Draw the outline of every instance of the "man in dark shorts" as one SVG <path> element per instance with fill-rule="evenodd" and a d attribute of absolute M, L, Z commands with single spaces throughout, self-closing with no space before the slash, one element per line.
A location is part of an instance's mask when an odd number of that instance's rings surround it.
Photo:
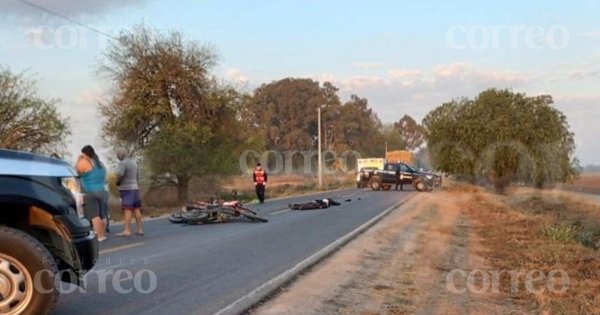
<path fill-rule="evenodd" d="M 117 157 L 120 161 L 117 168 L 117 186 L 118 186 L 121 199 L 121 208 L 124 212 L 124 230 L 116 235 L 119 236 L 132 236 L 131 224 L 132 216 L 135 216 L 137 230 L 136 231 L 136 235 L 144 235 L 143 231 L 141 209 L 142 204 L 139 191 L 138 180 L 138 168 L 136 162 L 132 160 L 125 148 L 117 148 L 116 153 Z"/>

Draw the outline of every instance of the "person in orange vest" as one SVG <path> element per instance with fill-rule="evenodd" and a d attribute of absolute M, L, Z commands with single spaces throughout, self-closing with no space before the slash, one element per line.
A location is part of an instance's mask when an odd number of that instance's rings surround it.
<path fill-rule="evenodd" d="M 253 174 L 253 179 L 255 187 L 256 193 L 260 203 L 264 203 L 265 195 L 265 191 L 267 180 L 267 174 L 263 168 L 262 167 L 260 163 L 257 163 L 256 167 Z"/>

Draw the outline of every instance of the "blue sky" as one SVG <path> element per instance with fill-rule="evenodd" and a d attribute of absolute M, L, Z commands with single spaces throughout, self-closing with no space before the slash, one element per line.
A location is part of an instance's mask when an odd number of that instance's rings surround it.
<path fill-rule="evenodd" d="M 106 33 L 116 35 L 121 30 L 142 22 L 160 29 L 181 31 L 189 39 L 213 45 L 222 59 L 214 74 L 232 81 L 248 91 L 263 83 L 290 76 L 332 81 L 339 89 L 344 100 L 354 93 L 367 98 L 383 122 L 392 122 L 407 113 L 419 120 L 430 110 L 450 99 L 463 96 L 472 97 L 487 87 L 510 88 L 521 93 L 553 95 L 558 108 L 567 114 L 578 144 L 577 155 L 583 162 L 600 164 L 600 143 L 597 139 L 600 117 L 600 35 L 600 1 L 377 1 L 211 1 L 57 0 L 28 0 Z M 25 71 L 37 79 L 40 95 L 62 99 L 60 110 L 71 118 L 74 134 L 71 140 L 73 152 L 88 143 L 99 144 L 98 131 L 101 122 L 95 105 L 109 90 L 110 85 L 97 74 L 95 69 L 107 42 L 107 37 L 49 15 L 15 0 L 1 0 L 0 5 L 0 64 L 16 71 Z"/>

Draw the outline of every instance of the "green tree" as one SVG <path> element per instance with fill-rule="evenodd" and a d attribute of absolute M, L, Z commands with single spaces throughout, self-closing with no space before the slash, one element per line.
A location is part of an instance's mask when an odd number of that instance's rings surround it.
<path fill-rule="evenodd" d="M 310 156 L 312 164 L 316 162 L 317 136 L 318 132 L 317 109 L 321 107 L 322 119 L 322 148 L 337 153 L 338 157 L 350 150 L 369 155 L 373 154 L 379 150 L 383 154 L 383 137 L 379 131 L 381 123 L 370 107 L 367 100 L 353 94 L 350 100 L 342 105 L 338 95 L 338 88 L 328 82 L 320 83 L 311 79 L 286 78 L 260 86 L 255 91 L 248 111 L 249 125 L 254 126 L 257 135 L 263 138 L 266 149 L 285 153 L 284 158 L 292 159 L 292 165 L 297 167 L 305 164 L 304 159 Z M 334 163 L 339 161 L 325 157 L 326 163 Z M 290 152 L 300 152 L 305 153 L 289 156 Z"/>
<path fill-rule="evenodd" d="M 351 150 L 358 151 L 363 156 L 376 156 L 382 153 L 384 146 L 384 139 L 379 129 L 383 126 L 381 122 L 374 111 L 370 107 L 366 98 L 362 98 L 356 95 L 351 95 L 350 100 L 343 105 L 338 119 L 335 120 L 335 129 L 338 134 L 342 135 L 342 140 L 339 146 L 339 150 Z"/>
<path fill-rule="evenodd" d="M 0 147 L 10 149 L 52 154 L 64 155 L 66 151 L 66 139 L 70 134 L 68 120 L 59 113 L 56 106 L 57 100 L 45 99 L 36 96 L 36 88 L 34 83 L 22 74 L 14 74 L 8 69 L 0 67 Z"/>
<path fill-rule="evenodd" d="M 428 147 L 433 159 L 434 167 L 443 171 L 464 176 L 473 181 L 484 179 L 489 180 L 497 191 L 502 191 L 510 182 L 519 181 L 540 187 L 559 181 L 567 181 L 578 175 L 579 164 L 573 155 L 575 149 L 573 135 L 570 131 L 566 116 L 551 106 L 553 102 L 550 96 L 542 96 L 528 97 L 524 94 L 503 90 L 490 89 L 482 92 L 473 100 L 464 99 L 448 102 L 430 112 L 423 121 L 427 136 Z"/>
<path fill-rule="evenodd" d="M 341 105 L 337 93 L 337 88 L 326 81 L 322 86 L 318 82 L 311 79 L 287 78 L 261 85 L 254 92 L 248 112 L 248 122 L 262 139 L 266 149 L 284 153 L 284 158 L 292 158 L 292 164 L 296 166 L 303 165 L 305 158 L 311 158 L 301 154 L 291 154 L 295 152 L 311 152 L 317 148 L 317 110 L 321 105 L 322 111 L 323 148 L 333 148 L 338 141 L 338 134 L 332 133 L 335 120 L 339 115 Z M 316 161 L 316 155 L 311 157 Z"/>
<path fill-rule="evenodd" d="M 340 104 L 338 99 L 329 95 L 329 100 L 326 100 L 327 86 L 321 87 L 319 83 L 310 79 L 287 78 L 262 85 L 254 91 L 251 108 L 253 115 L 253 124 L 260 126 L 268 149 L 281 151 L 292 150 L 308 150 L 313 149 L 317 132 L 317 110 L 319 106 L 335 106 Z M 325 109 L 323 109 L 322 123 L 326 124 L 326 118 Z M 326 105 L 326 101 L 333 102 Z"/>
<path fill-rule="evenodd" d="M 192 41 L 185 41 L 179 33 L 171 32 L 166 35 L 144 26 L 138 26 L 130 31 L 122 31 L 119 40 L 111 45 L 100 68 L 101 72 L 110 76 L 115 83 L 115 93 L 110 101 L 99 105 L 105 119 L 102 131 L 111 145 L 125 144 L 136 148 L 144 158 L 144 165 L 148 165 L 156 184 L 171 184 L 177 186 L 180 200 L 184 201 L 187 197 L 189 180 L 194 177 L 215 174 L 228 174 L 236 171 L 235 162 L 242 145 L 253 141 L 246 138 L 245 127 L 239 115 L 247 97 L 228 86 L 220 83 L 210 75 L 210 70 L 216 63 L 216 56 L 211 48 Z"/>
<path fill-rule="evenodd" d="M 404 115 L 398 122 L 394 123 L 394 128 L 399 132 L 404 146 L 402 149 L 412 151 L 416 151 L 422 146 L 425 141 L 425 134 L 422 126 L 417 123 L 412 117 L 408 115 Z"/>
<path fill-rule="evenodd" d="M 385 148 L 387 148 L 387 151 L 397 150 L 401 150 L 406 147 L 402 137 L 395 126 L 391 124 L 385 124 L 380 128 L 380 132 L 382 135 L 384 140 L 383 143 L 380 143 L 381 149 L 382 150 L 381 156 L 384 156 L 385 152 Z"/>

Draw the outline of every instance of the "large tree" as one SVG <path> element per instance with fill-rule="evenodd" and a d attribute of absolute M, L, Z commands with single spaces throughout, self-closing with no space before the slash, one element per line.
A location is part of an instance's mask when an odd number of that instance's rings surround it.
<path fill-rule="evenodd" d="M 257 135 L 264 139 L 265 148 L 283 153 L 302 152 L 310 152 L 316 148 L 317 124 L 317 108 L 322 107 L 323 144 L 325 148 L 334 146 L 337 136 L 332 133 L 334 120 L 338 115 L 341 107 L 336 88 L 331 84 L 326 82 L 321 86 L 318 82 L 311 79 L 287 78 L 262 85 L 254 91 L 247 118 L 250 125 L 254 126 Z M 286 153 L 283 158 L 291 158 L 296 166 L 303 165 L 305 157 L 298 154 L 289 157 Z"/>
<path fill-rule="evenodd" d="M 366 99 L 353 95 L 349 101 L 342 104 L 338 95 L 338 89 L 332 84 L 328 82 L 320 83 L 311 79 L 287 78 L 261 85 L 255 90 L 247 115 L 250 125 L 254 126 L 257 135 L 263 137 L 266 148 L 283 153 L 302 151 L 304 155 L 297 154 L 292 157 L 293 165 L 298 166 L 305 165 L 303 159 L 312 155 L 312 162 L 316 162 L 316 153 L 318 128 L 317 109 L 321 106 L 322 140 L 322 149 L 335 152 L 340 155 L 351 150 L 368 155 L 374 154 L 380 148 L 383 155 L 383 137 L 379 131 L 381 123 L 370 107 Z M 339 162 L 327 156 L 326 163 L 331 164 Z M 288 154 L 283 158 L 291 158 Z"/>
<path fill-rule="evenodd" d="M 180 200 L 186 200 L 189 179 L 197 176 L 235 172 L 236 155 L 244 135 L 238 113 L 245 97 L 230 87 L 220 83 L 209 74 L 216 61 L 216 57 L 212 49 L 192 41 L 185 41 L 177 31 L 164 34 L 144 26 L 137 26 L 133 30 L 121 32 L 118 40 L 109 47 L 101 67 L 102 72 L 109 75 L 115 83 L 115 93 L 108 103 L 99 104 L 105 119 L 103 132 L 113 145 L 124 144 L 134 147 L 143 157 L 157 183 L 169 183 L 177 186 Z"/>
<path fill-rule="evenodd" d="M 382 124 L 374 111 L 370 107 L 367 99 L 355 95 L 351 95 L 350 100 L 343 105 L 338 119 L 335 120 L 335 131 L 340 134 L 341 140 L 338 146 L 339 150 L 352 150 L 357 151 L 364 156 L 374 156 L 381 155 L 384 150 L 384 138 L 380 131 Z"/>
<path fill-rule="evenodd" d="M 36 95 L 36 88 L 34 83 L 22 74 L 16 74 L 5 68 L 0 67 L 0 147 L 17 150 L 21 150 L 51 154 L 63 155 L 66 150 L 66 140 L 70 133 L 68 120 L 59 113 L 56 106 L 57 100 L 44 99 Z"/>
<path fill-rule="evenodd" d="M 518 181 L 529 183 L 539 187 L 559 181 L 567 181 L 578 175 L 579 165 L 573 154 L 575 149 L 573 135 L 570 131 L 566 116 L 552 106 L 552 98 L 548 95 L 529 97 L 524 94 L 503 90 L 490 89 L 482 92 L 474 100 L 464 99 L 451 101 L 435 109 L 426 116 L 423 122 L 428 138 L 428 145 L 435 167 L 443 171 L 465 176 L 473 180 L 488 179 L 499 192 L 511 182 Z"/>
<path fill-rule="evenodd" d="M 397 129 L 400 134 L 403 144 L 405 150 L 414 151 L 418 151 L 425 142 L 425 134 L 422 126 L 417 123 L 412 117 L 408 115 L 404 115 L 398 122 L 394 123 L 394 128 Z"/>
<path fill-rule="evenodd" d="M 313 149 L 317 132 L 317 109 L 323 105 L 323 114 L 322 121 L 324 125 L 329 123 L 326 112 L 326 108 L 333 109 L 339 107 L 339 100 L 335 94 L 335 90 L 329 83 L 322 86 L 316 81 L 309 79 L 287 78 L 262 85 L 254 91 L 251 108 L 252 116 L 252 124 L 259 126 L 265 139 L 267 147 L 272 150 L 284 151 L 289 150 L 308 150 Z"/>

